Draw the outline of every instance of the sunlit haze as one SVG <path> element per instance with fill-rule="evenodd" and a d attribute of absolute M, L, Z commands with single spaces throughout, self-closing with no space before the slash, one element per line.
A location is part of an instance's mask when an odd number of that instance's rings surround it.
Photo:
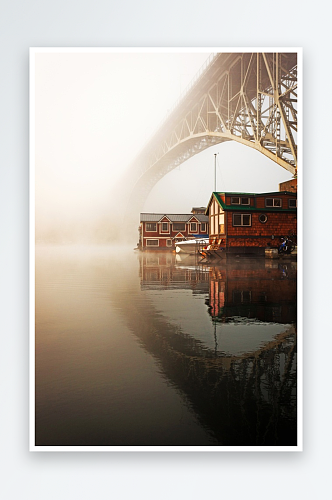
<path fill-rule="evenodd" d="M 171 52 L 167 53 L 147 52 L 73 52 L 72 51 L 35 53 L 35 109 L 31 109 L 35 119 L 36 236 L 37 241 L 72 241 L 93 238 L 98 242 L 107 242 L 111 237 L 112 205 L 110 197 L 120 177 L 161 123 L 209 55 L 209 52 Z M 232 142 L 228 142 L 208 149 L 188 160 L 161 179 L 147 197 L 143 210 L 147 212 L 190 213 L 192 206 L 206 206 L 214 186 L 214 153 L 218 153 L 217 160 L 217 189 L 226 191 L 259 192 L 278 190 L 278 184 L 291 178 L 291 174 L 251 148 Z"/>

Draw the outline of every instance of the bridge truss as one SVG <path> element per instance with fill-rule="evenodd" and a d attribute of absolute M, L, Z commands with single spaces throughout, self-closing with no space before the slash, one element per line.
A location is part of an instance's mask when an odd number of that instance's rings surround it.
<path fill-rule="evenodd" d="M 209 147 L 223 142 L 232 140 L 254 148 L 293 174 L 297 174 L 297 53 L 286 52 L 282 53 L 220 53 L 212 55 L 207 63 L 184 96 L 165 120 L 157 132 L 141 152 L 128 171 L 129 176 L 125 181 L 127 188 L 131 185 L 133 196 L 132 201 L 137 201 L 137 209 L 140 209 L 152 187 L 167 173 L 191 157 Z"/>

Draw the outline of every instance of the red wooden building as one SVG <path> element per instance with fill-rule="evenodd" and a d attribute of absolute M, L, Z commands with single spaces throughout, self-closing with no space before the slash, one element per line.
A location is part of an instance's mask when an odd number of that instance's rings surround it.
<path fill-rule="evenodd" d="M 154 250 L 174 250 L 176 241 L 178 241 L 200 237 L 208 237 L 209 232 L 208 225 L 209 219 L 207 215 L 201 213 L 181 214 L 168 214 L 140 213 L 139 237 L 138 248 L 145 250 L 151 249 Z"/>
<path fill-rule="evenodd" d="M 266 248 L 278 248 L 280 244 L 280 238 L 297 232 L 297 193 L 289 191 L 279 191 L 266 193 L 247 193 L 213 192 L 207 207 L 206 213 L 209 217 L 209 235 L 210 243 L 214 249 L 222 249 L 228 253 L 264 254 Z"/>

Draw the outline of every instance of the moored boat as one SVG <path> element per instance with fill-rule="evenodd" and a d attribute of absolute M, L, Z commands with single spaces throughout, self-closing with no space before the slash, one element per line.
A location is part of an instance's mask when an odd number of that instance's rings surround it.
<path fill-rule="evenodd" d="M 176 253 L 182 253 L 191 254 L 193 255 L 199 253 L 199 250 L 204 246 L 209 244 L 209 239 L 207 238 L 195 238 L 197 239 L 184 240 L 176 242 L 175 245 Z"/>

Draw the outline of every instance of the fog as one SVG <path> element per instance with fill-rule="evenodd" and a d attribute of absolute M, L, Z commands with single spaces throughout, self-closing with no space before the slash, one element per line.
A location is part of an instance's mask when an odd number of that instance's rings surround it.
<path fill-rule="evenodd" d="M 115 212 L 112 197 L 120 178 L 155 131 L 210 54 L 206 51 L 183 52 L 129 51 L 54 49 L 39 49 L 34 56 L 34 85 L 31 91 L 32 117 L 31 140 L 34 153 L 31 167 L 35 174 L 36 242 L 86 242 L 109 243 L 116 238 Z M 218 153 L 217 160 L 217 190 L 258 192 L 278 190 L 278 184 L 291 178 L 291 174 L 253 149 L 239 144 L 229 142 L 208 149 L 185 162 L 160 180 L 147 197 L 143 210 L 147 212 L 190 213 L 192 206 L 206 206 L 214 186 L 214 153 Z M 119 193 L 124 198 L 130 193 Z M 132 242 L 136 244 L 136 234 Z"/>

